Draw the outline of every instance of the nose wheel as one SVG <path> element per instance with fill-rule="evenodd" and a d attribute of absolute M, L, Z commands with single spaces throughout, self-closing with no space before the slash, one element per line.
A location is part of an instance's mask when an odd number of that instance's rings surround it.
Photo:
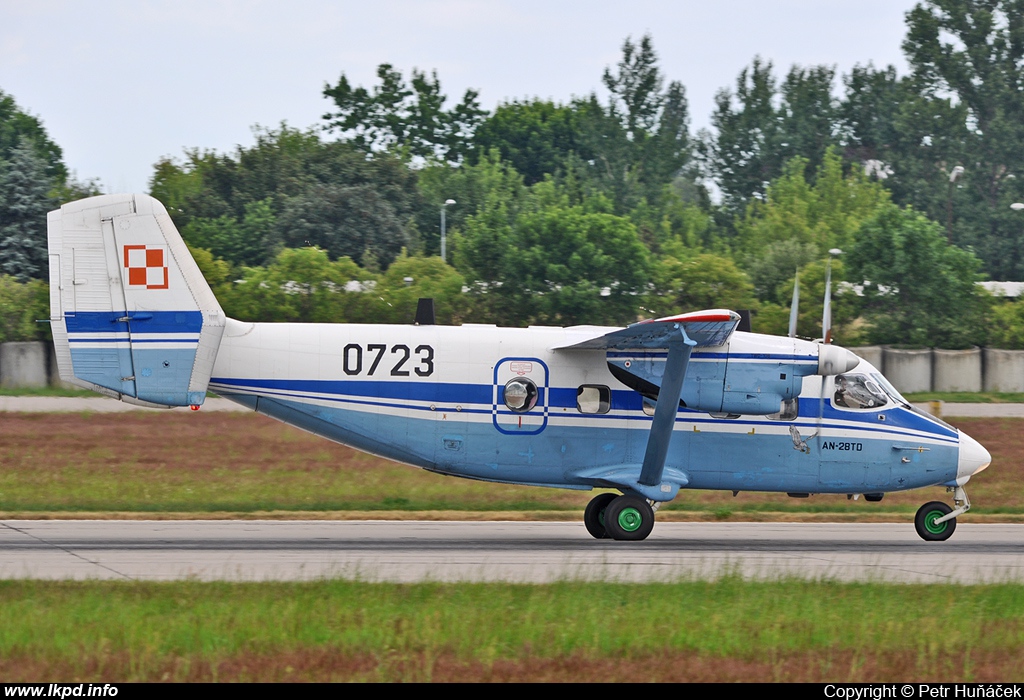
<path fill-rule="evenodd" d="M 956 527 L 956 518 L 970 509 L 970 502 L 965 491 L 961 485 L 947 489 L 953 492 L 955 509 L 942 502 L 934 501 L 924 504 L 917 512 L 915 519 L 915 528 L 920 537 L 927 541 L 944 541 L 952 535 Z"/>
<path fill-rule="evenodd" d="M 919 536 L 926 541 L 944 541 L 952 535 L 956 526 L 956 518 L 938 522 L 940 518 L 952 512 L 952 508 L 943 502 L 934 501 L 925 504 L 918 510 L 915 519 L 915 527 Z"/>
<path fill-rule="evenodd" d="M 629 495 L 618 496 L 607 493 L 598 495 L 588 505 L 584 515 L 584 522 L 589 534 L 598 539 L 608 538 L 619 540 L 637 541 L 645 539 L 652 531 L 654 523 L 654 511 L 650 504 L 644 499 Z"/>

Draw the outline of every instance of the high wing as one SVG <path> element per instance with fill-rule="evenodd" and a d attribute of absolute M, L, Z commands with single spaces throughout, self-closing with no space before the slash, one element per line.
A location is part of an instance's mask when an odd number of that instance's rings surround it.
<path fill-rule="evenodd" d="M 673 497 L 679 488 L 686 483 L 687 477 L 681 473 L 665 474 L 665 463 L 678 410 L 680 394 L 693 347 L 723 346 L 734 331 L 740 319 L 740 315 L 730 310 L 716 309 L 685 314 L 637 323 L 623 329 L 608 332 L 552 349 L 564 350 L 668 349 L 668 355 L 643 462 L 638 473 L 617 467 L 609 473 L 592 476 L 630 489 L 651 500 L 660 501 Z"/>
<path fill-rule="evenodd" d="M 723 309 L 711 309 L 657 319 L 643 321 L 608 333 L 603 329 L 594 329 L 601 334 L 552 349 L 557 350 L 580 350 L 665 349 L 681 328 L 697 347 L 719 346 L 726 343 L 738 324 L 741 317 L 736 312 Z"/>

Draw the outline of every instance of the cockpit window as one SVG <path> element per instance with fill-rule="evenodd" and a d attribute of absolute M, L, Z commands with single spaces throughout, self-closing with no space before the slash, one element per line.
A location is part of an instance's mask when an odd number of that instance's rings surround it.
<path fill-rule="evenodd" d="M 884 406 L 888 401 L 887 395 L 873 378 L 859 374 L 845 374 L 836 376 L 835 381 L 836 390 L 834 397 L 835 405 L 843 407 L 857 409 L 872 409 Z"/>
<path fill-rule="evenodd" d="M 871 377 L 875 379 L 881 387 L 889 396 L 895 402 L 899 404 L 909 405 L 909 401 L 902 396 L 899 392 L 882 374 L 872 373 Z"/>

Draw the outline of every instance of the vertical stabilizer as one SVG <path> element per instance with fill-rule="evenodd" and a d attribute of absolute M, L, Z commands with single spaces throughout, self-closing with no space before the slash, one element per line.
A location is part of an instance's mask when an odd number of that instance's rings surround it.
<path fill-rule="evenodd" d="M 161 203 L 144 194 L 119 194 L 88 198 L 67 204 L 48 214 L 48 240 L 50 267 L 50 316 L 58 367 L 63 380 L 133 403 L 163 406 L 202 405 L 224 329 L 225 315 Z"/>

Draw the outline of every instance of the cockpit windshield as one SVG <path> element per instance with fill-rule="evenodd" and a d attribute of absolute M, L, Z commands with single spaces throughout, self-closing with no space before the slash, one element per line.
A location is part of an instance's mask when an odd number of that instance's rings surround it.
<path fill-rule="evenodd" d="M 909 401 L 902 396 L 899 392 L 884 376 L 879 373 L 872 373 L 871 377 L 875 379 L 885 392 L 898 404 L 909 405 Z"/>
<path fill-rule="evenodd" d="M 843 374 L 835 377 L 835 383 L 836 389 L 834 399 L 836 406 L 855 409 L 872 409 L 884 406 L 888 403 L 888 398 L 886 393 L 874 378 L 861 374 Z"/>

